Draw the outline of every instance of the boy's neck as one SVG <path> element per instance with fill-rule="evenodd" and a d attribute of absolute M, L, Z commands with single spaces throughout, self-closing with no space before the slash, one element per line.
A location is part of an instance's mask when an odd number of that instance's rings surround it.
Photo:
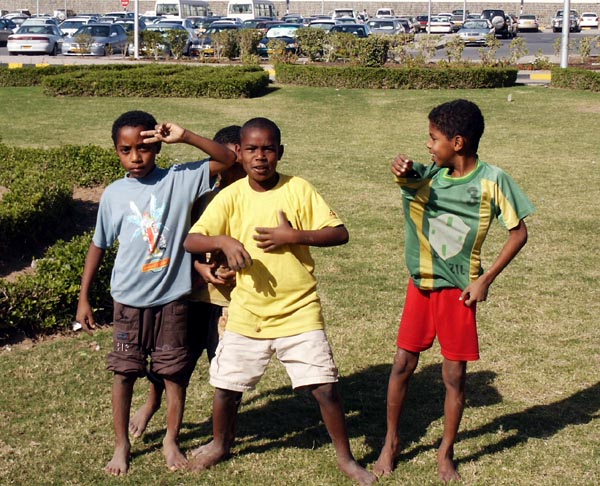
<path fill-rule="evenodd" d="M 264 181 L 257 181 L 250 178 L 249 179 L 250 186 L 254 191 L 259 192 L 265 192 L 270 190 L 274 188 L 279 182 L 280 176 L 276 171 L 270 178 Z"/>
<path fill-rule="evenodd" d="M 459 178 L 463 177 L 467 175 L 476 169 L 478 158 L 476 153 L 472 155 L 466 156 L 457 155 L 450 165 L 448 165 L 448 176 L 455 178 Z"/>

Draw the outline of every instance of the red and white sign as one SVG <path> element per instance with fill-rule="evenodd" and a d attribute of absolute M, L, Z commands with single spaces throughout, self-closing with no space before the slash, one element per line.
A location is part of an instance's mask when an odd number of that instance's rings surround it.
<path fill-rule="evenodd" d="M 121 6 L 125 8 L 129 6 L 130 0 L 121 0 Z"/>

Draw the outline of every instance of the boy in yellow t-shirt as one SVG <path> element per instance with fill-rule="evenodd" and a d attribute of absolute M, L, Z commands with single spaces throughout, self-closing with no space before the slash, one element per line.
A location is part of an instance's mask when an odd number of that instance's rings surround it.
<path fill-rule="evenodd" d="M 266 118 L 254 118 L 242 126 L 239 157 L 248 176 L 220 192 L 192 228 L 184 244 L 185 248 L 192 253 L 223 252 L 230 268 L 236 271 L 236 286 L 232 292 L 227 325 L 210 368 L 210 382 L 216 388 L 213 403 L 213 441 L 199 448 L 189 465 L 192 470 L 202 470 L 217 464 L 227 457 L 234 440 L 237 411 L 243 392 L 251 390 L 263 375 L 272 355 L 276 353 L 291 378 L 294 389 L 308 389 L 316 399 L 336 452 L 338 465 L 345 474 L 362 485 L 372 484 L 377 478 L 354 460 L 350 449 L 341 399 L 337 386 L 338 374 L 324 328 L 320 302 L 313 273 L 314 263 L 309 251 L 310 246 L 334 246 L 346 243 L 349 237 L 345 226 L 314 188 L 304 179 L 277 173 L 277 164 L 283 154 L 280 131 L 276 124 Z"/>

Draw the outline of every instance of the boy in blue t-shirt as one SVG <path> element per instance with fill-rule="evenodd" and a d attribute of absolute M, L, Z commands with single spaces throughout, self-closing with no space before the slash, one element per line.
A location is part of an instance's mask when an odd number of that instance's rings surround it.
<path fill-rule="evenodd" d="M 445 482 L 460 479 L 453 460 L 453 449 L 464 408 L 467 361 L 480 359 L 475 317 L 476 303 L 485 301 L 491 284 L 527 242 L 527 230 L 523 219 L 534 211 L 534 207 L 514 181 L 503 171 L 480 160 L 477 153 L 479 141 L 484 131 L 484 116 L 475 104 L 466 100 L 455 100 L 436 107 L 429 114 L 429 141 L 427 146 L 434 163 L 428 166 L 414 162 L 402 153 L 393 161 L 391 170 L 401 188 L 406 230 L 406 262 L 411 275 L 397 339 L 397 349 L 389 380 L 387 396 L 387 432 L 384 445 L 374 468 L 376 475 L 390 475 L 401 449 L 398 433 L 399 420 L 405 402 L 409 381 L 416 368 L 421 352 L 429 348 L 437 335 L 443 357 L 442 374 L 446 390 L 444 434 L 438 451 L 438 477 Z M 480 259 L 481 247 L 493 219 L 497 219 L 508 229 L 508 239 L 489 269 L 483 273 Z"/>
<path fill-rule="evenodd" d="M 115 440 L 114 454 L 104 470 L 115 476 L 126 474 L 129 468 L 130 444 L 128 433 L 129 417 L 133 387 L 137 377 L 147 374 L 149 357 L 151 371 L 164 379 L 167 399 L 167 431 L 163 444 L 163 452 L 170 470 L 180 469 L 187 461 L 179 447 L 178 438 L 182 420 L 186 389 L 195 360 L 188 341 L 187 299 L 191 289 L 191 256 L 183 250 L 183 241 L 190 227 L 190 215 L 193 204 L 201 195 L 211 190 L 217 174 L 231 166 L 237 157 L 225 146 L 171 123 L 158 124 L 152 115 L 138 110 L 122 114 L 113 124 L 112 137 L 118 157 L 127 175 L 107 186 L 101 198 L 94 235 L 88 251 L 82 277 L 77 314 L 77 319 L 88 333 L 96 326 L 89 300 L 89 292 L 106 250 L 118 240 L 119 246 L 111 277 L 111 294 L 114 300 L 113 349 L 108 356 L 108 369 L 114 372 L 112 399 Z M 156 167 L 156 159 L 161 147 L 161 142 L 190 144 L 206 152 L 210 160 L 175 165 L 167 169 Z"/>

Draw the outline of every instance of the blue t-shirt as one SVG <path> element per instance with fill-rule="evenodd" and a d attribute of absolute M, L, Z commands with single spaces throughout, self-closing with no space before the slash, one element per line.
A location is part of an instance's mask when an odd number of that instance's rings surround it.
<path fill-rule="evenodd" d="M 134 307 L 148 307 L 166 304 L 191 292 L 191 255 L 184 250 L 183 242 L 191 225 L 190 212 L 194 201 L 212 188 L 215 178 L 211 181 L 208 159 L 202 161 L 176 165 L 166 169 L 157 167 L 145 177 L 140 179 L 127 177 L 114 182 L 105 189 L 100 202 L 93 242 L 98 248 L 107 249 L 118 239 L 119 246 L 111 277 L 111 295 L 117 302 Z"/>

